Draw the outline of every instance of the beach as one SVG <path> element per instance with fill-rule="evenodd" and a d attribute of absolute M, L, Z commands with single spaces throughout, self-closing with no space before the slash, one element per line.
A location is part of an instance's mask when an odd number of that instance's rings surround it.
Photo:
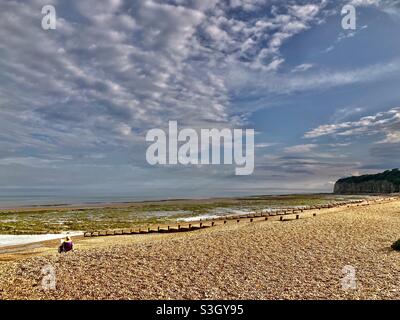
<path fill-rule="evenodd" d="M 0 299 L 253 299 L 400 299 L 400 253 L 393 251 L 389 246 L 400 237 L 400 200 L 381 203 L 373 203 L 368 206 L 354 206 L 317 210 L 317 217 L 311 211 L 297 220 L 278 221 L 232 222 L 211 228 L 189 232 L 169 234 L 129 235 L 89 238 L 76 238 L 76 251 L 61 255 L 56 253 L 56 241 L 48 242 L 45 246 L 31 250 L 25 246 L 18 251 L 0 253 Z M 55 289 L 46 290 L 42 287 L 43 269 L 46 265 L 54 269 L 56 282 Z M 343 280 L 349 267 L 355 270 L 354 287 L 348 288 Z"/>

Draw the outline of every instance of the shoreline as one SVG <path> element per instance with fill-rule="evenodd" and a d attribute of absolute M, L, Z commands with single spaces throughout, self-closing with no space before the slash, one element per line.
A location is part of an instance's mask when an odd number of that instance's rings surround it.
<path fill-rule="evenodd" d="M 191 200 L 184 200 L 180 199 L 146 202 L 145 205 L 171 205 L 176 206 L 184 204 L 193 206 L 201 204 L 216 205 L 202 214 L 187 211 L 182 217 L 177 216 L 177 212 L 185 212 L 176 208 L 170 209 L 170 218 L 146 223 L 145 219 L 141 222 L 127 223 L 123 226 L 112 226 L 102 223 L 94 224 L 89 228 L 79 228 L 73 229 L 60 226 L 59 230 L 55 229 L 46 232 L 39 229 L 35 232 L 24 231 L 24 229 L 15 229 L 11 232 L 0 233 L 0 248 L 3 248 L 43 241 L 50 239 L 60 239 L 67 234 L 91 236 L 105 236 L 123 234 L 131 234 L 176 232 L 194 229 L 200 229 L 210 226 L 201 222 L 209 222 L 211 227 L 223 220 L 253 218 L 280 215 L 296 211 L 301 212 L 309 210 L 314 207 L 321 209 L 327 206 L 341 206 L 362 201 L 375 201 L 379 199 L 389 199 L 388 195 L 383 197 L 369 196 L 355 196 L 339 198 L 332 194 L 315 194 L 304 196 L 303 200 L 310 201 L 317 197 L 322 204 L 318 205 L 291 205 L 288 201 L 300 196 L 293 195 L 277 196 L 255 196 L 243 198 L 218 198 Z M 11 219 L 24 219 L 23 212 L 34 212 L 38 220 L 32 219 L 30 223 L 40 223 L 44 218 L 40 218 L 42 211 L 49 220 L 54 214 L 55 220 L 59 219 L 56 213 L 67 215 L 81 219 L 93 219 L 93 213 L 83 217 L 79 212 L 89 210 L 80 206 L 75 209 L 71 207 L 54 209 L 46 207 L 41 211 L 37 208 L 32 209 L 28 208 L 24 211 L 17 210 L 14 214 L 21 214 L 18 218 L 8 211 L 3 213 L 9 216 L 0 221 L 14 221 Z M 121 209 L 137 214 L 138 206 L 142 206 L 144 202 L 118 203 L 102 205 L 94 209 L 107 211 L 116 210 L 116 218 Z M 244 199 L 251 202 L 279 199 L 282 205 L 269 206 L 265 204 L 255 209 L 248 209 L 241 207 L 236 202 Z M 226 208 L 220 207 L 224 201 L 228 204 Z M 153 216 L 157 219 L 156 210 L 154 208 Z M 102 211 L 98 211 L 101 219 Z"/>
<path fill-rule="evenodd" d="M 62 233 L 57 234 L 31 235 L 6 235 L 0 234 L 0 250 L 4 248 L 5 249 L 12 247 L 27 245 L 45 242 L 45 241 L 58 240 L 65 238 L 67 236 L 75 237 L 84 235 L 84 231 L 78 231 L 74 232 Z M 1 250 L 0 253 L 1 255 Z"/>
<path fill-rule="evenodd" d="M 55 202 L 51 204 L 20 205 L 2 206 L 0 201 L 0 213 L 18 211 L 22 212 L 55 210 L 84 209 L 88 209 L 95 208 L 93 209 L 106 208 L 121 208 L 144 204 L 182 203 L 193 202 L 205 202 L 224 201 L 246 199 L 255 199 L 260 198 L 267 199 L 271 198 L 303 196 L 336 196 L 338 197 L 342 196 L 347 197 L 352 196 L 356 197 L 379 196 L 379 194 L 351 195 L 340 195 L 332 193 L 294 193 L 292 194 L 277 194 L 255 195 L 228 196 L 222 197 L 210 197 L 188 198 L 177 198 L 165 199 L 143 200 L 121 201 L 92 201 L 79 203 L 57 203 Z"/>
<path fill-rule="evenodd" d="M 51 252 L 58 247 L 59 240 L 68 234 L 72 235 L 74 242 L 90 242 L 90 240 L 103 239 L 102 242 L 111 239 L 113 243 L 118 243 L 118 238 L 135 236 L 139 238 L 142 237 L 161 236 L 172 236 L 178 234 L 196 232 L 213 227 L 214 228 L 223 227 L 231 224 L 235 224 L 241 221 L 254 223 L 267 222 L 289 221 L 293 220 L 302 219 L 328 214 L 333 212 L 345 210 L 351 208 L 355 208 L 394 202 L 400 202 L 400 198 L 382 197 L 371 201 L 365 200 L 358 203 L 348 203 L 331 207 L 321 207 L 313 209 L 307 209 L 305 213 L 293 210 L 293 213 L 283 214 L 274 214 L 266 219 L 264 215 L 257 216 L 252 214 L 233 216 L 227 216 L 223 218 L 210 219 L 197 221 L 177 221 L 176 224 L 172 224 L 171 232 L 166 232 L 171 228 L 167 225 L 160 225 L 157 232 L 157 228 L 153 226 L 138 232 L 135 228 L 130 230 L 129 234 L 122 229 L 116 230 L 111 234 L 107 234 L 107 231 L 103 230 L 104 233 L 97 232 L 96 236 L 91 235 L 96 232 L 91 232 L 89 236 L 84 232 L 61 233 L 53 238 L 25 243 L 0 246 L 0 261 L 6 261 L 13 260 L 13 256 L 17 257 L 21 256 L 35 256 L 37 252 L 42 253 L 47 253 Z M 31 253 L 31 249 L 38 249 Z M 205 226 L 201 227 L 202 223 Z M 190 226 L 193 226 L 192 231 Z"/>

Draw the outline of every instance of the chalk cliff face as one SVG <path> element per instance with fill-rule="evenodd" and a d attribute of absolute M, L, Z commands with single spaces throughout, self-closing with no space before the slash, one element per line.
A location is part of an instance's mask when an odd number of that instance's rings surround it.
<path fill-rule="evenodd" d="M 334 193 L 339 194 L 357 194 L 372 193 L 376 194 L 383 193 L 395 193 L 399 192 L 399 186 L 394 185 L 392 182 L 384 181 L 371 181 L 358 183 L 352 182 L 345 182 L 337 181 L 334 187 Z"/>
<path fill-rule="evenodd" d="M 384 193 L 396 193 L 400 192 L 400 172 L 397 168 L 393 170 L 389 170 L 375 175 L 366 175 L 362 176 L 352 177 L 341 179 L 337 181 L 334 187 L 334 193 L 339 194 L 360 194 L 371 193 L 375 194 Z"/>

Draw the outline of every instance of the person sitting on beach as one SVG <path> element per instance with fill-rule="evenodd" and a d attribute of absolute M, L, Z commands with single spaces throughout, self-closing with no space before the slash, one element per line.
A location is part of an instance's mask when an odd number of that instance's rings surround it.
<path fill-rule="evenodd" d="M 66 252 L 73 250 L 73 244 L 72 240 L 70 236 L 67 236 L 64 241 L 63 240 L 59 248 L 59 253 Z"/>

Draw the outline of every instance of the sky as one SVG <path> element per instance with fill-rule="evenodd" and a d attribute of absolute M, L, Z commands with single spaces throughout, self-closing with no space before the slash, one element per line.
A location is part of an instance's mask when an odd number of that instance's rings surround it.
<path fill-rule="evenodd" d="M 175 198 L 308 192 L 331 192 L 335 181 L 344 176 L 371 173 L 399 167 L 400 143 L 400 0 L 224 0 L 129 0 L 83 0 L 77 1 L 27 0 L 21 1 L 1 0 L 0 5 L 0 196 L 17 195 L 121 195 L 138 198 Z M 177 121 L 180 128 L 247 128 L 255 130 L 255 170 L 251 176 L 236 176 L 231 165 L 151 166 L 146 161 L 146 133 L 153 128 L 166 128 L 169 121 Z M 56 30 L 42 30 L 42 6 L 51 4 L 56 8 L 57 17 Z M 357 15 L 356 30 L 343 30 L 341 10 L 345 4 L 354 5 Z"/>

